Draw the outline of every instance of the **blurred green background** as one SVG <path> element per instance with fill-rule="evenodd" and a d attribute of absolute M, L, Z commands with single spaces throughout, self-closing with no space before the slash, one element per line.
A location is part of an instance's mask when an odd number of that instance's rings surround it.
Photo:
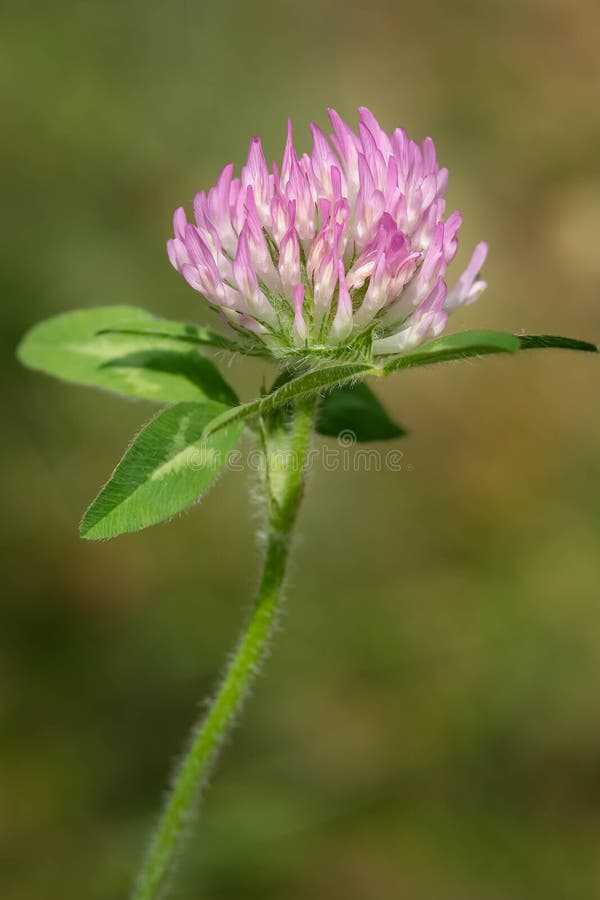
<path fill-rule="evenodd" d="M 258 563 L 249 477 L 230 472 L 201 505 L 168 526 L 94 546 L 78 540 L 78 518 L 151 408 L 44 379 L 16 366 L 12 351 L 23 330 L 41 318 L 76 306 L 134 303 L 173 318 L 204 321 L 202 302 L 169 267 L 164 249 L 173 209 L 214 180 L 225 161 L 243 162 L 250 135 L 262 134 L 268 158 L 281 156 L 287 115 L 293 116 L 299 148 L 308 149 L 308 121 L 325 124 L 328 105 L 355 122 L 357 105 L 368 104 L 388 128 L 402 123 L 414 138 L 432 134 L 451 174 L 449 204 L 463 211 L 461 262 L 481 237 L 491 244 L 485 297 L 451 322 L 454 329 L 477 326 L 600 338 L 600 64 L 597 57 L 600 9 L 594 0 L 538 0 L 260 3 L 128 2 L 7 0 L 0 37 L 4 194 L 0 268 L 3 281 L 3 582 L 0 673 L 1 749 L 0 896 L 5 900 L 123 900 L 174 760 L 201 699 L 209 693 L 248 606 Z M 402 473 L 314 473 L 303 515 L 285 617 L 265 673 L 215 774 L 174 889 L 173 900 L 532 900 L 587 900 L 600 894 L 600 433 L 597 361 L 590 356 L 547 352 L 408 372 L 377 388 L 392 413 L 409 428 Z M 236 362 L 229 375 L 246 398 L 257 389 L 261 368 Z"/>

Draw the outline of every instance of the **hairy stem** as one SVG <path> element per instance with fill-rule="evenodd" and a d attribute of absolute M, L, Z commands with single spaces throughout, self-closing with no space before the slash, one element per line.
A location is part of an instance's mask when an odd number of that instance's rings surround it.
<path fill-rule="evenodd" d="M 264 441 L 266 468 L 263 483 L 268 505 L 268 532 L 265 562 L 257 596 L 249 622 L 241 637 L 227 668 L 224 678 L 206 713 L 193 730 L 188 750 L 175 774 L 168 798 L 130 900 L 153 900 L 161 895 L 200 792 L 222 744 L 265 657 L 276 614 L 285 574 L 292 534 L 304 488 L 305 466 L 313 428 L 314 401 L 303 401 L 296 406 L 291 423 Z"/>

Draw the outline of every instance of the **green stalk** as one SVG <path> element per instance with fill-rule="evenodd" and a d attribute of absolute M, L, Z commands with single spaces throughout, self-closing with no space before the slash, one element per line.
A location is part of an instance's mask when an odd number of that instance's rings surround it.
<path fill-rule="evenodd" d="M 267 437 L 263 434 L 266 468 L 263 485 L 268 505 L 268 532 L 265 562 L 258 592 L 250 620 L 230 661 L 223 680 L 206 713 L 193 730 L 188 750 L 175 774 L 169 795 L 130 900 L 155 900 L 163 891 L 200 793 L 225 738 L 235 719 L 265 657 L 276 616 L 288 560 L 292 534 L 303 493 L 306 461 L 312 435 L 315 400 L 297 403 L 290 426 Z"/>

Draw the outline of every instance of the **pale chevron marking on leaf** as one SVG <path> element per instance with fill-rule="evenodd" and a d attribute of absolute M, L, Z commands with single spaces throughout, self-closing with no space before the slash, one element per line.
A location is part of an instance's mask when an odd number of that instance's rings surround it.
<path fill-rule="evenodd" d="M 18 349 L 18 357 L 24 365 L 69 382 L 103 389 L 156 402 L 211 401 L 232 405 L 238 402 L 236 394 L 223 378 L 213 361 L 199 353 L 196 349 L 177 341 L 142 335 L 99 334 L 105 328 L 138 321 L 142 324 L 157 321 L 148 313 L 135 307 L 95 307 L 60 314 L 34 326 L 23 338 Z"/>
<path fill-rule="evenodd" d="M 107 483 L 85 513 L 81 528 L 82 536 L 89 539 L 100 539 L 138 530 L 167 519 L 196 502 L 211 484 L 220 469 L 225 465 L 241 434 L 242 424 L 232 426 L 204 443 L 201 438 L 203 430 L 213 418 L 226 409 L 223 404 L 207 403 L 182 403 L 165 409 L 143 429 L 129 448 Z"/>

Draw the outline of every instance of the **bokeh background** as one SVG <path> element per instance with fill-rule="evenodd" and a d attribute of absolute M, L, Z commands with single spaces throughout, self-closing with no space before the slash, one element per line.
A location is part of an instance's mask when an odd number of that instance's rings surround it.
<path fill-rule="evenodd" d="M 449 202 L 464 213 L 461 262 L 481 237 L 490 242 L 487 294 L 451 325 L 560 333 L 600 340 L 600 7 L 592 0 L 436 0 L 267 2 L 6 0 L 0 37 L 3 126 L 0 154 L 4 191 L 0 258 L 3 328 L 3 515 L 1 708 L 0 891 L 3 900 L 120 900 L 125 897 L 172 765 L 201 698 L 209 694 L 247 608 L 258 565 L 249 477 L 230 472 L 201 505 L 168 526 L 95 546 L 77 536 L 79 516 L 151 408 L 44 379 L 17 367 L 12 351 L 23 330 L 44 316 L 81 306 L 128 302 L 174 318 L 204 321 L 202 303 L 168 265 L 164 251 L 172 209 L 212 182 L 225 161 L 243 162 L 250 135 L 262 134 L 268 158 L 281 155 L 287 115 L 294 117 L 297 145 L 308 150 L 308 121 L 325 125 L 327 105 L 354 121 L 358 104 L 368 104 L 389 128 L 402 123 L 415 138 L 431 134 L 451 175 Z M 408 372 L 377 388 L 390 411 L 409 428 L 402 472 L 315 472 L 305 509 L 281 632 L 241 725 L 220 762 L 172 894 L 174 900 L 534 900 L 587 900 L 600 894 L 600 433 L 597 360 L 555 351 Z M 228 373 L 244 397 L 252 396 L 263 372 L 243 362 Z"/>

